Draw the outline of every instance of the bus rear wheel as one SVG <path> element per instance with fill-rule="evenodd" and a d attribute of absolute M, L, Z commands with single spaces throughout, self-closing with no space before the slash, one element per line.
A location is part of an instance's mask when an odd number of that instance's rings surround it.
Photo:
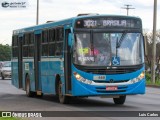
<path fill-rule="evenodd" d="M 30 80 L 28 75 L 26 78 L 26 95 L 29 97 L 33 97 L 34 96 L 34 92 L 30 91 L 31 87 L 30 89 Z"/>
<path fill-rule="evenodd" d="M 6 79 L 5 78 L 1 72 L 1 74 L 2 80 Z"/>
<path fill-rule="evenodd" d="M 67 104 L 69 101 L 69 97 L 64 95 L 63 96 L 62 89 L 63 85 L 62 84 L 60 80 L 58 83 L 58 91 L 57 89 L 58 93 L 59 102 L 63 104 Z"/>
<path fill-rule="evenodd" d="M 126 99 L 126 95 L 122 96 L 118 97 L 120 98 L 113 98 L 114 103 L 117 104 L 124 104 Z"/>

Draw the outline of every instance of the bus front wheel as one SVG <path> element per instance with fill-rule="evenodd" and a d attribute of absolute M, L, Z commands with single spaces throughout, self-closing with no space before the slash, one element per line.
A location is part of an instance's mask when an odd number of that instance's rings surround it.
<path fill-rule="evenodd" d="M 69 102 L 69 100 L 68 96 L 63 95 L 62 90 L 63 85 L 62 84 L 60 80 L 58 83 L 58 94 L 59 102 L 63 104 L 65 104 Z"/>
<path fill-rule="evenodd" d="M 113 98 L 114 103 L 117 104 L 124 104 L 126 99 L 126 95 L 122 96 L 118 97 L 120 98 Z"/>
<path fill-rule="evenodd" d="M 26 95 L 29 97 L 33 97 L 34 96 L 34 92 L 30 91 L 31 87 L 30 89 L 30 80 L 28 75 L 27 74 L 26 81 Z"/>

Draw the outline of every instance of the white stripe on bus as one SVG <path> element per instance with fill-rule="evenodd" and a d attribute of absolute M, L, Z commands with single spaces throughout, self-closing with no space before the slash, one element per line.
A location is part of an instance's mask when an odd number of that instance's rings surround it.
<path fill-rule="evenodd" d="M 54 61 L 64 61 L 64 58 L 41 58 L 41 62 Z M 34 59 L 24 59 L 21 61 L 26 62 L 34 62 Z M 18 59 L 12 59 L 12 62 L 18 62 Z"/>

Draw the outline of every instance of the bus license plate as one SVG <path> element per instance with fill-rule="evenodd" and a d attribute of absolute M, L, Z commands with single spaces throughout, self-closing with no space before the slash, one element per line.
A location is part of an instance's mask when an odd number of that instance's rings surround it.
<path fill-rule="evenodd" d="M 117 86 L 109 86 L 105 88 L 107 89 L 105 90 L 117 90 Z"/>

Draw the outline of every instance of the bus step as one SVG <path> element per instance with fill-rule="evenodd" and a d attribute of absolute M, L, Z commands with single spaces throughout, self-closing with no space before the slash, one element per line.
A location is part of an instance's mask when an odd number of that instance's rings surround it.
<path fill-rule="evenodd" d="M 42 95 L 42 91 L 36 91 L 36 93 L 39 97 L 40 96 Z"/>
<path fill-rule="evenodd" d="M 73 96 L 70 94 L 64 94 L 67 96 Z"/>

